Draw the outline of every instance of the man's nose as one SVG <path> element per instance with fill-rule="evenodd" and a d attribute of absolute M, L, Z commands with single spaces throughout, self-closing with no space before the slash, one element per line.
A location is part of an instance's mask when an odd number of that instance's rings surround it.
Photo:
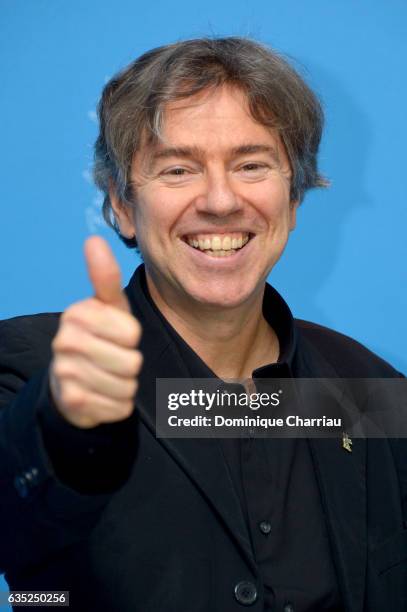
<path fill-rule="evenodd" d="M 219 171 L 212 173 L 208 173 L 203 193 L 197 198 L 196 205 L 198 211 L 207 213 L 222 217 L 241 211 L 242 205 L 241 199 L 233 187 L 233 181 L 226 171 Z"/>

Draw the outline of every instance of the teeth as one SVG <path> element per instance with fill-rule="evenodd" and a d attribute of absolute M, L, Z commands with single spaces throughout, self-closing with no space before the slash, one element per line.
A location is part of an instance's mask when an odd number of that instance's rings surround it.
<path fill-rule="evenodd" d="M 222 246 L 222 242 L 220 237 L 219 236 L 215 236 L 212 240 L 213 241 L 209 241 L 211 250 L 217 251 L 215 250 L 221 250 Z"/>
<path fill-rule="evenodd" d="M 210 251 L 221 257 L 225 256 L 224 253 L 231 254 L 245 245 L 249 241 L 249 237 L 247 233 L 232 233 L 234 234 L 220 235 L 203 235 L 187 236 L 187 241 L 189 245 L 203 251 Z"/>
<path fill-rule="evenodd" d="M 227 257 L 234 254 L 236 251 L 231 249 L 229 250 L 214 250 L 216 251 L 208 250 L 207 249 L 206 254 L 213 257 Z"/>
<path fill-rule="evenodd" d="M 223 238 L 222 245 L 223 250 L 230 250 L 231 248 L 231 238 L 230 236 L 226 236 Z"/>

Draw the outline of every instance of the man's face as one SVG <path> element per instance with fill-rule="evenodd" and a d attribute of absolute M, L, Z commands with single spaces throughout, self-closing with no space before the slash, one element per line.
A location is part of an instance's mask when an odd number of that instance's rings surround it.
<path fill-rule="evenodd" d="M 166 301 L 195 302 L 215 307 L 235 307 L 262 293 L 266 277 L 283 252 L 290 231 L 295 225 L 296 203 L 290 203 L 290 168 L 286 153 L 278 135 L 253 120 L 249 113 L 245 97 L 240 90 L 224 87 L 168 105 L 164 114 L 162 141 L 137 153 L 132 163 L 132 180 L 135 184 L 136 202 L 133 211 L 119 215 L 119 224 L 124 235 L 136 235 L 150 282 Z"/>

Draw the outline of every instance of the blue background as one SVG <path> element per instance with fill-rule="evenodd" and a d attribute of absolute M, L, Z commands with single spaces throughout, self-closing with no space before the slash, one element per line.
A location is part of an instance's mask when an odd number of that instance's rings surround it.
<path fill-rule="evenodd" d="M 83 260 L 82 243 L 88 234 L 98 232 L 109 240 L 122 266 L 125 282 L 138 261 L 104 225 L 100 215 L 100 198 L 90 180 L 93 142 L 96 134 L 95 108 L 102 86 L 114 73 L 145 50 L 174 40 L 209 35 L 248 35 L 273 46 L 290 56 L 322 98 L 326 111 L 327 125 L 320 156 L 322 170 L 332 181 L 331 189 L 308 194 L 299 212 L 298 226 L 281 261 L 271 275 L 271 281 L 284 296 L 297 317 L 313 320 L 354 337 L 407 373 L 405 314 L 407 310 L 406 245 L 407 210 L 405 193 L 407 124 L 405 119 L 407 38 L 406 31 L 407 4 L 402 0 L 359 2 L 348 0 L 303 2 L 299 0 L 280 0 L 187 2 L 80 0 L 0 0 L 1 142 L 1 258 L 0 319 L 24 313 L 61 310 L 74 301 L 86 297 L 90 291 Z"/>

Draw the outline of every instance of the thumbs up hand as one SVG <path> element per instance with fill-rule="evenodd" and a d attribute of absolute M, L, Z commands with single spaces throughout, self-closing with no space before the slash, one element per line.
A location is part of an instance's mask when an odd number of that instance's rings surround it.
<path fill-rule="evenodd" d="M 142 366 L 142 354 L 136 349 L 141 335 L 141 327 L 138 321 L 132 316 L 127 298 L 121 291 L 121 276 L 119 267 L 108 245 L 102 238 L 95 236 L 88 239 L 85 244 L 85 256 L 95 296 L 73 304 L 62 314 L 58 331 L 52 343 L 53 356 L 50 367 L 50 390 L 56 407 L 68 422 L 80 428 L 91 428 L 103 423 L 119 421 L 129 417 L 133 410 L 135 394 L 137 390 L 137 376 Z"/>

